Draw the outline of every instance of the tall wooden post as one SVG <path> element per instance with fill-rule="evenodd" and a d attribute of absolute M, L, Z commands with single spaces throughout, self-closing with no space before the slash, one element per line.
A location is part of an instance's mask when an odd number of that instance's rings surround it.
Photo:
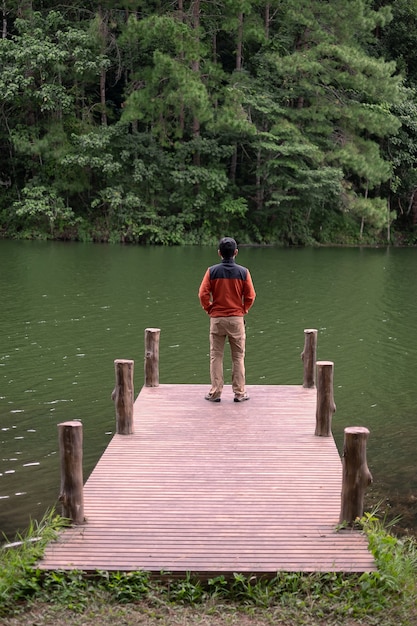
<path fill-rule="evenodd" d="M 82 423 L 78 421 L 69 421 L 58 424 L 58 431 L 61 471 L 61 486 L 59 500 L 62 504 L 62 516 L 69 519 L 75 524 L 82 524 L 84 520 L 83 475 L 82 463 L 83 457 L 83 430 Z"/>
<path fill-rule="evenodd" d="M 134 374 L 134 361 L 125 359 L 117 359 L 114 361 L 115 367 L 115 388 L 112 394 L 112 398 L 115 402 L 116 414 L 116 433 L 124 435 L 128 435 L 134 433 L 133 422 L 134 396 L 134 384 L 133 380 Z"/>
<path fill-rule="evenodd" d="M 336 410 L 336 406 L 334 402 L 333 377 L 334 363 L 330 361 L 317 361 L 317 394 L 316 417 L 316 424 L 315 435 L 327 437 L 331 436 L 331 428 L 332 416 Z"/>
<path fill-rule="evenodd" d="M 156 328 L 147 328 L 145 331 L 145 361 L 144 365 L 145 373 L 145 387 L 155 387 L 159 386 L 159 353 L 160 329 Z"/>
<path fill-rule="evenodd" d="M 344 429 L 344 443 L 342 463 L 343 468 L 341 502 L 340 523 L 346 522 L 351 524 L 358 518 L 362 517 L 364 510 L 364 497 L 366 489 L 372 482 L 372 476 L 367 465 L 366 454 L 367 441 L 369 434 L 369 430 L 364 427 L 349 427 Z"/>
<path fill-rule="evenodd" d="M 318 331 L 315 329 L 305 329 L 304 332 L 305 337 L 304 344 L 304 348 L 301 354 L 301 358 L 304 364 L 303 388 L 314 388 L 315 386 L 316 353 L 317 347 L 317 335 Z"/>

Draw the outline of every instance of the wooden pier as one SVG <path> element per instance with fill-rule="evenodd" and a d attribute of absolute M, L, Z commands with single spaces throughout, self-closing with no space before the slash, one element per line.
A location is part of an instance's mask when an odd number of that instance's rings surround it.
<path fill-rule="evenodd" d="M 114 436 L 84 487 L 85 523 L 63 531 L 58 540 L 48 546 L 43 559 L 38 565 L 41 569 L 117 570 L 121 571 L 144 570 L 155 573 L 168 572 L 179 576 L 189 572 L 203 577 L 239 573 L 272 575 L 278 571 L 362 572 L 375 570 L 375 565 L 364 535 L 353 529 L 337 530 L 341 505 L 342 465 L 333 437 L 315 436 L 317 389 L 294 385 L 274 386 L 248 385 L 250 402 L 234 403 L 231 386 L 224 387 L 221 404 L 204 401 L 207 385 L 180 385 L 162 384 L 154 387 L 143 387 L 134 404 L 134 434 Z"/>

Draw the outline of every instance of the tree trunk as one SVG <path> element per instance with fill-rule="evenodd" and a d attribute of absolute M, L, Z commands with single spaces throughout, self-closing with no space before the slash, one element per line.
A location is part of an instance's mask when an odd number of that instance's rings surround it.
<path fill-rule="evenodd" d="M 101 126 L 107 126 L 106 99 L 106 70 L 102 67 L 100 74 L 100 99 L 101 121 Z M 101 52 L 104 56 L 107 46 L 108 28 L 107 26 L 108 16 L 104 14 L 102 7 L 99 5 L 98 9 L 99 27 L 101 43 Z"/>
<path fill-rule="evenodd" d="M 106 71 L 102 68 L 100 75 L 100 92 L 101 114 L 101 126 L 107 126 L 106 100 Z"/>
<path fill-rule="evenodd" d="M 185 109 L 182 96 L 178 96 L 182 98 L 181 99 L 179 117 L 179 126 L 181 131 L 181 135 L 183 135 L 185 128 Z M 178 12 L 179 18 L 182 23 L 185 23 L 185 17 L 184 13 L 183 0 L 179 0 L 178 5 Z M 180 58 L 183 63 L 184 60 L 184 52 L 182 49 L 180 52 Z"/>
<path fill-rule="evenodd" d="M 407 213 L 408 216 L 411 213 L 413 227 L 417 224 L 417 188 L 415 188 L 412 193 Z"/>
<path fill-rule="evenodd" d="M 264 199 L 264 191 L 263 182 L 261 174 L 262 156 L 262 150 L 260 147 L 257 151 L 256 162 L 256 185 L 255 200 L 256 212 L 261 213 L 263 207 Z"/>
<path fill-rule="evenodd" d="M 243 61 L 243 28 L 244 16 L 242 12 L 240 12 L 238 18 L 239 23 L 238 26 L 237 40 L 236 63 L 236 70 L 239 71 L 242 69 Z"/>
<path fill-rule="evenodd" d="M 200 0 L 195 0 L 192 4 L 192 28 L 194 29 L 196 34 L 195 37 L 198 45 L 196 47 L 199 51 L 200 35 L 199 37 L 200 17 Z M 192 132 L 194 138 L 200 138 L 200 121 L 196 115 L 194 115 L 193 122 Z M 196 52 L 197 56 L 192 63 L 192 70 L 198 74 L 199 74 L 200 70 L 200 65 L 199 52 Z M 193 156 L 193 162 L 195 166 L 200 166 L 200 153 L 197 149 Z"/>
<path fill-rule="evenodd" d="M 243 53 L 243 23 L 244 17 L 242 11 L 238 16 L 237 48 L 236 53 L 235 67 L 236 71 L 241 71 L 243 61 L 242 57 Z M 238 155 L 238 145 L 236 141 L 234 144 L 234 151 L 231 158 L 230 175 L 229 177 L 232 182 L 235 182 L 236 178 Z"/>
<path fill-rule="evenodd" d="M 269 40 L 270 17 L 270 3 L 267 3 L 265 7 L 264 22 L 264 28 L 265 36 L 266 40 Z"/>
<path fill-rule="evenodd" d="M 361 240 L 363 236 L 364 224 L 364 217 L 362 216 L 361 220 L 360 231 L 359 236 Z"/>
<path fill-rule="evenodd" d="M 6 2 L 7 1 L 3 0 L 2 7 L 2 39 L 6 39 L 7 37 L 7 17 Z"/>
<path fill-rule="evenodd" d="M 26 19 L 30 13 L 32 13 L 33 8 L 32 1 L 30 0 L 23 0 L 20 4 L 18 8 L 17 13 L 18 17 L 21 18 Z"/>

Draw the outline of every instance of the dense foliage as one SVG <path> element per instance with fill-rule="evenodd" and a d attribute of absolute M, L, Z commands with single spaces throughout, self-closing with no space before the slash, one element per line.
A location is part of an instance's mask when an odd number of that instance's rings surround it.
<path fill-rule="evenodd" d="M 227 230 L 244 242 L 298 244 L 320 243 L 395 242 L 414 243 L 417 238 L 417 105 L 416 0 L 393 0 L 389 5 L 382 0 L 233 0 L 207 1 L 121 0 L 117 1 L 3 0 L 0 48 L 0 232 L 7 237 L 41 237 L 168 244 L 209 243 Z"/>

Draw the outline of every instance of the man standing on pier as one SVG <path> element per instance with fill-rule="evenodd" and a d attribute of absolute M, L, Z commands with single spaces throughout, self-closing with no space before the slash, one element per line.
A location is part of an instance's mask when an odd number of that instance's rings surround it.
<path fill-rule="evenodd" d="M 235 402 L 241 402 L 249 399 L 245 385 L 245 345 L 246 337 L 244 316 L 252 306 L 256 296 L 250 273 L 248 269 L 235 263 L 235 258 L 238 253 L 236 241 L 229 237 L 223 237 L 219 243 L 218 253 L 223 261 L 208 268 L 204 276 L 199 289 L 199 297 L 201 305 L 210 317 L 210 368 L 211 388 L 205 399 L 212 402 L 220 402 L 224 383 L 223 370 L 223 359 L 226 336 L 228 338 L 231 351 L 232 363 L 232 386 Z"/>

